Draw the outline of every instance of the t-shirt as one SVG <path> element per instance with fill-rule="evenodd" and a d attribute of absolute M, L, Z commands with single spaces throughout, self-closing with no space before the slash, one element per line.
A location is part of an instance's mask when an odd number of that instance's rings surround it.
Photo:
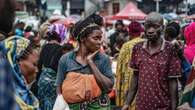
<path fill-rule="evenodd" d="M 76 61 L 76 51 L 74 51 L 76 50 L 72 51 L 62 56 L 59 62 L 58 70 L 57 75 L 56 86 L 61 86 L 65 78 L 67 73 L 70 72 L 77 72 L 85 74 L 92 74 L 90 66 L 87 64 L 88 65 L 83 65 Z M 108 56 L 99 52 L 98 52 L 94 58 L 94 62 L 101 73 L 105 75 L 107 77 L 111 79 L 114 84 L 114 76 L 112 72 L 110 60 Z"/>
<path fill-rule="evenodd" d="M 168 84 L 169 78 L 174 78 L 180 77 L 181 69 L 180 59 L 179 59 L 173 46 L 169 43 L 165 41 L 163 41 L 161 48 L 161 49 L 153 54 L 150 54 L 146 48 L 147 44 L 147 41 L 143 41 L 145 42 L 139 43 L 133 48 L 132 59 L 131 57 L 130 67 L 136 71 L 138 71 L 138 88 L 136 100 L 136 110 L 170 110 L 171 105 L 171 101 L 169 91 L 169 86 Z"/>

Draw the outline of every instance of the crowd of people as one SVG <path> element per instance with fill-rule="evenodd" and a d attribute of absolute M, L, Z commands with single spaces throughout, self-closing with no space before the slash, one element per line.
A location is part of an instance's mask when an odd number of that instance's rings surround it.
<path fill-rule="evenodd" d="M 34 30 L 32 26 L 20 21 L 13 25 L 15 14 L 15 0 L 1 0 L 0 3 L 0 110 L 66 110 L 102 110 L 195 110 L 195 44 L 195 22 L 191 22 L 182 27 L 178 21 L 171 21 L 164 24 L 164 18 L 158 12 L 152 12 L 148 14 L 143 24 L 135 20 L 126 26 L 121 19 L 116 22 L 113 29 L 106 29 L 103 17 L 97 14 L 93 14 L 68 26 L 62 23 L 55 21 L 62 18 L 49 19 L 40 25 L 38 30 Z M 64 105 L 64 109 L 59 107 Z M 116 68 L 113 67 L 117 63 Z"/>

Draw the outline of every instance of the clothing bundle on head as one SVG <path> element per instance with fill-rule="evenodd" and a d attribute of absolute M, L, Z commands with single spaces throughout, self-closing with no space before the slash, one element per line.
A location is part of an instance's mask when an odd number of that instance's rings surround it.
<path fill-rule="evenodd" d="M 16 109 L 17 110 L 26 110 L 26 109 L 30 110 L 34 110 L 38 109 L 39 106 L 38 101 L 34 95 L 31 92 L 27 86 L 25 79 L 19 67 L 18 60 L 19 59 L 25 54 L 27 53 L 27 49 L 30 45 L 30 41 L 27 39 L 23 37 L 17 36 L 13 36 L 4 40 L 3 45 L 6 51 L 5 50 L 5 55 L 6 55 L 8 60 L 11 65 L 14 74 L 12 75 L 14 80 L 15 92 L 15 96 L 17 104 L 21 107 Z"/>
<path fill-rule="evenodd" d="M 62 24 L 53 24 L 49 26 L 48 29 L 48 39 L 50 39 L 50 37 L 57 37 L 57 40 L 58 38 L 61 43 L 65 38 L 67 33 L 67 27 L 66 27 Z"/>
<path fill-rule="evenodd" d="M 129 35 L 134 36 L 140 36 L 141 32 L 145 31 L 144 30 L 140 23 L 135 21 L 134 21 L 130 23 L 128 27 Z"/>

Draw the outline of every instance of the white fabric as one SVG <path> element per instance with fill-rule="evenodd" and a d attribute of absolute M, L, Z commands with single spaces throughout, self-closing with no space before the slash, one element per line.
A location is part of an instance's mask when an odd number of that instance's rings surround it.
<path fill-rule="evenodd" d="M 53 109 L 54 110 L 70 110 L 68 105 L 61 94 L 57 96 Z"/>

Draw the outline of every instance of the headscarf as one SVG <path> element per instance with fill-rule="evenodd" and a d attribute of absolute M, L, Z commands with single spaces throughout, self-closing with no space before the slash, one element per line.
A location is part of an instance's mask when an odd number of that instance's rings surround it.
<path fill-rule="evenodd" d="M 25 51 L 28 46 L 29 46 L 30 42 L 29 40 L 23 37 L 17 36 L 13 36 L 4 40 L 2 45 L 4 46 L 5 51 L 5 55 L 6 55 L 9 62 L 14 71 L 12 77 L 13 75 L 15 90 L 15 95 L 16 101 L 22 110 L 26 108 L 28 108 L 28 110 L 36 110 L 37 107 L 38 109 L 38 100 L 36 98 L 30 91 L 27 87 L 26 82 L 25 84 L 25 79 L 19 67 L 17 60 Z M 19 108 L 15 109 L 18 110 Z"/>
<path fill-rule="evenodd" d="M 195 22 L 190 23 L 192 24 L 188 24 L 190 25 L 186 27 L 184 31 L 184 34 L 186 42 L 186 47 L 184 49 L 184 54 L 187 59 L 188 59 L 191 64 L 192 64 L 193 59 L 195 55 Z"/>
<path fill-rule="evenodd" d="M 61 42 L 65 39 L 67 31 L 67 27 L 66 27 L 62 24 L 53 24 L 48 27 L 49 31 L 48 30 L 49 33 L 56 32 L 59 36 L 59 37 L 61 40 Z"/>
<path fill-rule="evenodd" d="M 130 23 L 128 27 L 129 35 L 134 36 L 140 36 L 141 32 L 145 31 L 144 30 L 140 23 L 135 21 L 134 21 Z"/>

